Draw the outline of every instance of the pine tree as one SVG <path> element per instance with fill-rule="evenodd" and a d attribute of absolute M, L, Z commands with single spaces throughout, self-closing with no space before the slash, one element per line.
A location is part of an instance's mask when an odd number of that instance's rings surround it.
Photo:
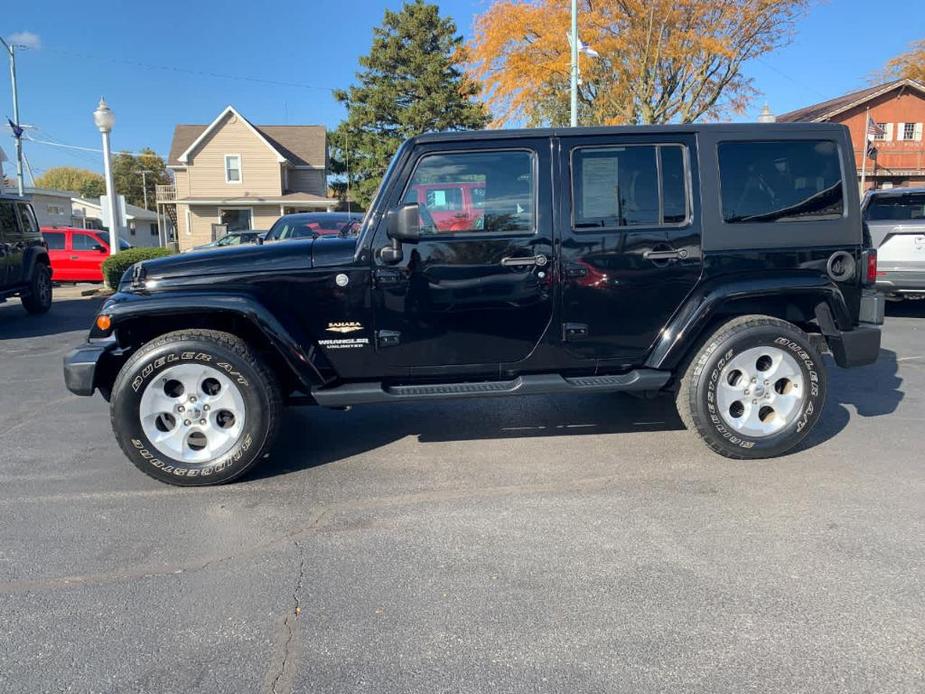
<path fill-rule="evenodd" d="M 357 75 L 357 83 L 348 90 L 335 92 L 335 98 L 347 106 L 348 115 L 331 137 L 333 174 L 343 174 L 349 157 L 351 197 L 363 207 L 368 204 L 395 151 L 404 139 L 424 132 L 482 128 L 490 120 L 483 104 L 474 100 L 480 87 L 459 68 L 466 58 L 463 42 L 452 19 L 440 17 L 438 7 L 420 0 L 405 3 L 400 12 L 386 11 L 382 25 L 375 28 L 370 53 L 360 59 L 361 70 Z M 335 190 L 343 190 L 343 184 L 336 185 Z"/>

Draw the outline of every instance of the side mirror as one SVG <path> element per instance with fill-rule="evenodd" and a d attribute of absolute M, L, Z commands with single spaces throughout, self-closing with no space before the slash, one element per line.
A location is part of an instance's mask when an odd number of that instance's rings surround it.
<path fill-rule="evenodd" d="M 402 243 L 417 244 L 420 239 L 420 217 L 417 203 L 411 203 L 389 211 L 387 219 L 387 234 L 391 242 L 389 246 L 380 249 L 380 257 L 385 263 L 394 264 L 400 262 L 403 257 Z"/>
<path fill-rule="evenodd" d="M 256 244 L 258 245 L 262 245 L 266 242 L 265 241 L 264 237 L 261 235 L 256 237 Z"/>
<path fill-rule="evenodd" d="M 97 244 L 94 246 L 94 250 L 101 253 L 106 253 L 108 252 L 106 248 L 101 244 Z"/>
<path fill-rule="evenodd" d="M 389 211 L 387 233 L 394 242 L 416 244 L 420 239 L 420 215 L 417 203 L 412 203 Z"/>

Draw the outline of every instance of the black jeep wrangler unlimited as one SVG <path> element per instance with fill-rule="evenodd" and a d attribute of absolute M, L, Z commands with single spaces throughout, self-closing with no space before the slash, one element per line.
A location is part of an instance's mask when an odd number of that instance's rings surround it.
<path fill-rule="evenodd" d="M 825 350 L 842 368 L 872 363 L 878 356 L 884 304 L 873 290 L 877 259 L 863 233 L 849 132 L 842 126 L 786 124 L 524 130 L 430 134 L 409 140 L 397 151 L 356 239 L 326 238 L 194 253 L 139 263 L 124 275 L 117 294 L 103 305 L 87 342 L 65 357 L 66 386 L 81 396 L 98 390 L 109 400 L 116 439 L 135 465 L 157 479 L 179 485 L 213 484 L 237 478 L 268 453 L 285 403 L 306 403 L 329 407 L 426 399 L 614 391 L 674 394 L 684 422 L 719 454 L 740 459 L 776 456 L 796 447 L 820 418 L 826 396 Z"/>
<path fill-rule="evenodd" d="M 24 307 L 29 313 L 38 314 L 48 312 L 52 302 L 52 275 L 47 246 L 41 234 L 36 218 L 29 202 L 24 198 L 0 194 L 0 303 L 13 296 L 19 296 Z"/>

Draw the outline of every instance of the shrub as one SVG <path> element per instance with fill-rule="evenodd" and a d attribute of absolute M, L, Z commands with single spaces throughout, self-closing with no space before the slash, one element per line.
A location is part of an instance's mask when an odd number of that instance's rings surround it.
<path fill-rule="evenodd" d="M 122 276 L 129 268 L 137 262 L 170 255 L 170 250 L 154 246 L 153 248 L 133 248 L 121 251 L 105 260 L 102 267 L 104 277 L 108 286 L 113 289 L 117 289 Z"/>

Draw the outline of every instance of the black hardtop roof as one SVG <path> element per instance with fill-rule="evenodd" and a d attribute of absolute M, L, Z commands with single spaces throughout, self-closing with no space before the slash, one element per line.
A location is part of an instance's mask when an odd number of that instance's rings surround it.
<path fill-rule="evenodd" d="M 736 134 L 741 135 L 754 133 L 756 138 L 763 138 L 774 135 L 779 136 L 791 133 L 812 131 L 822 133 L 844 132 L 846 126 L 835 123 L 815 123 L 797 122 L 795 123 L 726 123 L 704 124 L 583 127 L 561 127 L 526 129 L 493 129 L 470 131 L 452 131 L 427 133 L 411 138 L 409 142 L 424 143 L 455 141 L 549 137 L 575 137 L 622 134 L 627 135 L 691 134 L 703 132 Z"/>

